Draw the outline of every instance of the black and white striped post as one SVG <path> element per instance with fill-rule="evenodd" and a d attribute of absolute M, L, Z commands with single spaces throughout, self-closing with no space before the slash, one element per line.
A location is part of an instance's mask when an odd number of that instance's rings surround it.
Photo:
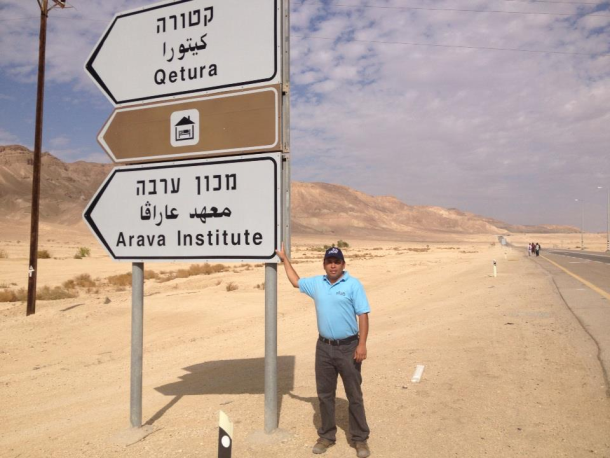
<path fill-rule="evenodd" d="M 226 414 L 222 410 L 219 413 L 219 428 L 218 451 L 218 458 L 231 458 L 233 439 L 233 425 Z"/>

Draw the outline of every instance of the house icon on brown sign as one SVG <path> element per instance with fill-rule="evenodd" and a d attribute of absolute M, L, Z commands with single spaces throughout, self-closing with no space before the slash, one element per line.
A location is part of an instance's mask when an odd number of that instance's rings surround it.
<path fill-rule="evenodd" d="M 176 141 L 180 141 L 191 140 L 195 138 L 195 122 L 191 121 L 190 116 L 184 116 L 176 123 L 174 127 L 175 131 L 175 137 Z"/>

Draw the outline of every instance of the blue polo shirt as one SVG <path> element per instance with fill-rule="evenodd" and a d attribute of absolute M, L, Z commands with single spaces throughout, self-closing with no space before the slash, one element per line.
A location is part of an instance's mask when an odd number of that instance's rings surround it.
<path fill-rule="evenodd" d="M 355 316 L 370 312 L 370 307 L 363 287 L 359 280 L 349 275 L 345 270 L 343 274 L 338 281 L 331 285 L 325 275 L 306 278 L 301 278 L 298 283 L 300 291 L 306 294 L 314 299 L 316 309 L 318 330 L 323 337 L 335 340 L 342 339 L 358 333 L 358 324 Z"/>

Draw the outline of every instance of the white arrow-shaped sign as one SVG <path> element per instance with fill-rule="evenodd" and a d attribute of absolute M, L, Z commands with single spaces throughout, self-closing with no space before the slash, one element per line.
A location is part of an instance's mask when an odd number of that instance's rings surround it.
<path fill-rule="evenodd" d="M 281 82 L 280 60 L 280 18 L 278 0 L 183 0 L 158 3 L 150 6 L 117 14 L 97 44 L 85 66 L 87 71 L 113 104 L 118 105 L 156 99 L 164 99 L 254 85 L 272 84 Z"/>
<path fill-rule="evenodd" d="M 275 249 L 279 247 L 281 223 L 280 187 L 281 153 L 250 156 L 237 156 L 225 159 L 210 159 L 164 163 L 156 165 L 140 165 L 115 168 L 102 185 L 84 212 L 84 219 L 113 259 L 133 261 L 154 260 L 199 260 L 276 262 Z"/>

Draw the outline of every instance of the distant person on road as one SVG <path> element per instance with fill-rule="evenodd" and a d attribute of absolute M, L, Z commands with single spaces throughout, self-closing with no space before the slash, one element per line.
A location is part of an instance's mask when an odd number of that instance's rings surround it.
<path fill-rule="evenodd" d="M 539 243 L 536 243 L 535 248 L 536 257 L 537 256 L 539 256 L 541 249 L 541 247 Z"/>
<path fill-rule="evenodd" d="M 346 265 L 342 251 L 338 248 L 332 247 L 325 251 L 323 266 L 326 274 L 307 278 L 300 278 L 287 257 L 282 244 L 282 250 L 275 251 L 283 263 L 288 279 L 293 286 L 312 298 L 315 304 L 319 335 L 316 346 L 315 363 L 316 387 L 320 406 L 321 426 L 317 431 L 319 437 L 311 452 L 315 454 L 322 454 L 336 442 L 335 400 L 338 375 L 341 376 L 349 404 L 349 429 L 358 457 L 363 458 L 370 456 L 370 452 L 367 442 L 370 432 L 366 419 L 361 386 L 362 382 L 361 369 L 362 363 L 367 357 L 366 341 L 368 336 L 370 307 L 362 283 L 344 270 Z"/>
<path fill-rule="evenodd" d="M 528 243 L 528 256 L 531 256 L 532 250 L 532 243 Z"/>

